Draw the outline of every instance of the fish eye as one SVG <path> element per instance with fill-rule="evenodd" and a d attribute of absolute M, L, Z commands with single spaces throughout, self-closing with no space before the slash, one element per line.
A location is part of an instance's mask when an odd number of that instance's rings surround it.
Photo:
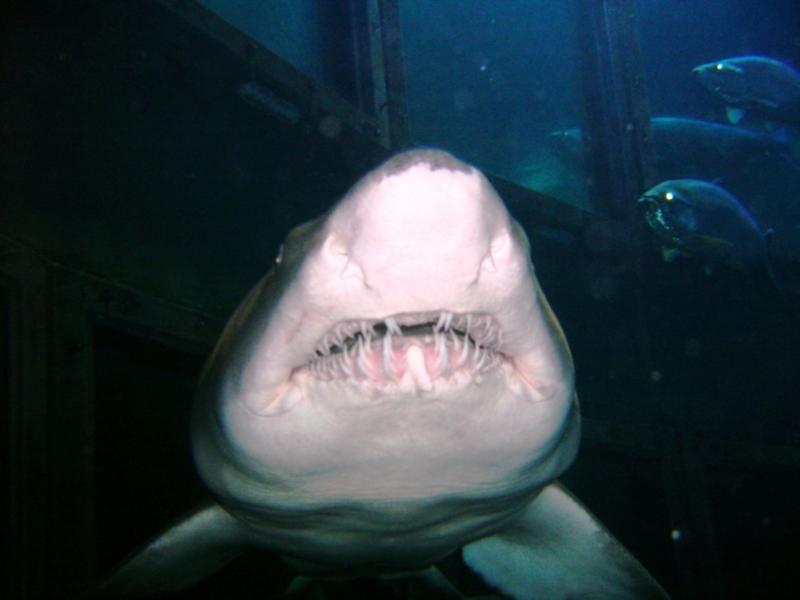
<path fill-rule="evenodd" d="M 281 244 L 277 255 L 274 261 L 275 265 L 281 265 L 283 261 L 284 255 L 284 246 L 285 245 Z"/>
<path fill-rule="evenodd" d="M 725 69 L 725 65 L 722 63 L 717 63 L 715 68 L 716 68 L 717 71 L 721 71 Z"/>
<path fill-rule="evenodd" d="M 664 199 L 669 202 L 673 201 L 675 198 L 675 196 L 673 192 L 669 191 L 664 194 Z"/>

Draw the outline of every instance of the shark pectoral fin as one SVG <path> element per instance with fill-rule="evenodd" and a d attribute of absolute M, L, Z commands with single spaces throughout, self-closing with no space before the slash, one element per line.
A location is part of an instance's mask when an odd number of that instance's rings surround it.
<path fill-rule="evenodd" d="M 240 525 L 232 516 L 216 504 L 202 507 L 175 524 L 125 561 L 89 591 L 88 598 L 141 598 L 172 593 L 185 589 L 218 571 L 242 552 L 245 540 Z"/>
<path fill-rule="evenodd" d="M 667 599 L 667 594 L 632 555 L 618 542 L 560 485 L 553 484 L 546 487 L 528 507 L 517 522 L 513 522 L 503 532 L 467 545 L 463 548 L 463 560 L 488 582 L 516 600 L 545 598 L 550 599 L 582 598 L 602 600 Z"/>

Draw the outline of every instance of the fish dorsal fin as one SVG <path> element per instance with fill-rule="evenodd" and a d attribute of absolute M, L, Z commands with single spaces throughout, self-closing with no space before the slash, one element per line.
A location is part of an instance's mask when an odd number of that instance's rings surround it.
<path fill-rule="evenodd" d="M 518 521 L 511 523 L 507 529 L 493 536 L 476 541 L 464 547 L 463 556 L 466 563 L 489 583 L 516 600 L 531 599 L 565 600 L 569 598 L 604 600 L 611 598 L 618 600 L 667 599 L 668 595 L 649 574 L 643 566 L 589 514 L 587 510 L 560 485 L 553 484 L 546 487 L 528 507 Z"/>

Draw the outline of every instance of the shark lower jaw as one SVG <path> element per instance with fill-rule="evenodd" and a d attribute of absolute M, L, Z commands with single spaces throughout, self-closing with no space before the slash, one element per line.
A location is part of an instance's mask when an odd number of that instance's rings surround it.
<path fill-rule="evenodd" d="M 329 382 L 346 382 L 362 388 L 372 388 L 384 392 L 393 390 L 422 393 L 431 391 L 443 384 L 456 387 L 472 382 L 480 383 L 484 376 L 509 360 L 502 352 L 502 330 L 493 317 L 484 313 L 455 313 L 447 311 L 394 314 L 382 319 L 356 319 L 339 322 L 322 337 L 313 355 L 295 374 L 302 373 L 318 381 Z"/>

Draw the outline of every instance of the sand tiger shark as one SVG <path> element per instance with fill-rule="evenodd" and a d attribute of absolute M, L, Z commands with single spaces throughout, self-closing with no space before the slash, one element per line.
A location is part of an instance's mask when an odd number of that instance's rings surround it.
<path fill-rule="evenodd" d="M 244 547 L 263 547 L 281 555 L 300 572 L 314 577 L 422 573 L 442 580 L 435 564 L 461 549 L 464 563 L 508 598 L 667 598 L 649 573 L 555 480 L 575 459 L 580 433 L 572 360 L 564 334 L 536 279 L 526 236 L 482 172 L 439 150 L 418 149 L 400 153 L 363 177 L 326 215 L 291 231 L 270 273 L 249 293 L 228 322 L 200 378 L 192 423 L 193 452 L 199 474 L 216 498 L 153 540 L 106 579 L 94 592 L 101 597 L 146 596 L 183 590 L 223 566 Z"/>

